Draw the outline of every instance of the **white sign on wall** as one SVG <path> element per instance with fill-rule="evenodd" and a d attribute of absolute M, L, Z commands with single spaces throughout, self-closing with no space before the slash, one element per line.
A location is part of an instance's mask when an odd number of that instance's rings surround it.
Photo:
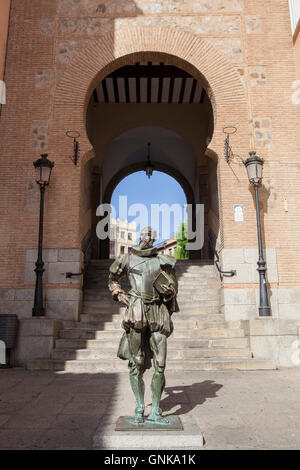
<path fill-rule="evenodd" d="M 2 365 L 6 364 L 6 346 L 4 341 L 0 340 L 0 364 Z"/>
<path fill-rule="evenodd" d="M 243 205 L 234 205 L 234 218 L 235 222 L 243 222 L 244 220 L 244 212 Z"/>
<path fill-rule="evenodd" d="M 6 90 L 5 83 L 4 81 L 0 80 L 0 104 L 6 104 Z"/>

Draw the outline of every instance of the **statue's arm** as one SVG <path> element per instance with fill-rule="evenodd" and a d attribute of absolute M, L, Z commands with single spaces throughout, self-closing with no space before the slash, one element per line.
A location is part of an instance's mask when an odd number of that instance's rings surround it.
<path fill-rule="evenodd" d="M 119 281 L 122 276 L 126 274 L 127 266 L 127 258 L 125 254 L 115 260 L 110 267 L 109 274 L 108 287 L 112 294 L 113 300 L 120 301 L 128 305 L 129 301 L 128 297 L 126 293 L 122 288 Z"/>
<path fill-rule="evenodd" d="M 178 284 L 176 276 L 175 270 L 172 266 L 168 265 L 164 265 L 166 266 L 163 266 L 163 269 L 168 275 L 172 280 L 172 284 L 166 288 L 165 294 L 164 296 L 164 300 L 168 302 L 169 301 L 173 299 L 177 295 L 178 291 Z"/>

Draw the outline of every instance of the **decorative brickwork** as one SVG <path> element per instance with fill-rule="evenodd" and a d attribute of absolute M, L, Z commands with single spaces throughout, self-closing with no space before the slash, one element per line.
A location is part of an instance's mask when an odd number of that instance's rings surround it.
<path fill-rule="evenodd" d="M 248 34 L 262 33 L 262 23 L 260 18 L 253 16 L 246 16 L 246 30 Z"/>
<path fill-rule="evenodd" d="M 259 147 L 270 146 L 272 141 L 272 132 L 271 119 L 269 118 L 254 118 L 254 133 L 257 147 Z"/>
<path fill-rule="evenodd" d="M 50 88 L 52 72 L 49 68 L 48 70 L 39 70 L 36 72 L 35 87 L 38 88 Z"/>
<path fill-rule="evenodd" d="M 55 25 L 53 20 L 51 19 L 44 19 L 40 20 L 40 34 L 46 36 L 53 36 L 54 32 L 54 27 Z"/>
<path fill-rule="evenodd" d="M 250 82 L 251 86 L 261 85 L 265 85 L 267 82 L 266 72 L 266 68 L 261 66 L 250 66 L 249 69 Z"/>
<path fill-rule="evenodd" d="M 46 150 L 47 144 L 48 126 L 48 122 L 46 121 L 33 121 L 31 127 L 31 147 L 37 152 L 41 152 Z"/>

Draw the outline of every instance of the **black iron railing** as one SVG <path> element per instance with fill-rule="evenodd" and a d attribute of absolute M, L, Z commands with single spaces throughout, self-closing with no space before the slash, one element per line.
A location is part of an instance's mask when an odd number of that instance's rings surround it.
<path fill-rule="evenodd" d="M 224 271 L 221 269 L 220 264 L 219 253 L 216 248 L 216 243 L 213 239 L 209 233 L 208 236 L 208 240 L 211 248 L 214 253 L 214 261 L 217 269 L 220 275 L 221 280 L 222 278 L 222 276 L 231 277 L 232 277 L 237 274 L 237 271 L 236 270 Z"/>

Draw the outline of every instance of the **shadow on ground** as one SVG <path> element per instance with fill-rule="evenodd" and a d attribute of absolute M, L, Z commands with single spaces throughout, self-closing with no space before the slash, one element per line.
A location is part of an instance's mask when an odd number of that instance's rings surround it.
<path fill-rule="evenodd" d="M 0 372 L 0 449 L 91 449 L 93 436 L 97 430 L 105 430 L 106 426 L 116 419 L 122 410 L 118 405 L 120 401 L 119 380 L 119 375 L 112 373 L 76 374 L 35 371 L 33 372 L 20 369 L 7 369 Z"/>
<path fill-rule="evenodd" d="M 194 383 L 191 385 L 171 387 L 165 387 L 165 393 L 167 396 L 163 398 L 160 405 L 164 413 L 169 411 L 176 406 L 180 405 L 179 409 L 175 411 L 172 415 L 182 415 L 190 412 L 198 405 L 202 404 L 209 398 L 214 398 L 218 396 L 217 392 L 224 386 L 211 380 L 206 380 L 200 383 Z"/>

